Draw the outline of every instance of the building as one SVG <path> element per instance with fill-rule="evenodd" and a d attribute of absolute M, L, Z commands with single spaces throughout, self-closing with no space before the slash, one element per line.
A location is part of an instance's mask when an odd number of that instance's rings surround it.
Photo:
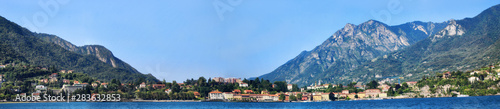
<path fill-rule="evenodd" d="M 417 82 L 413 81 L 408 81 L 410 82 L 405 82 L 407 83 L 409 87 L 413 87 L 416 86 Z"/>
<path fill-rule="evenodd" d="M 378 95 L 382 92 L 378 89 L 368 89 L 363 92 L 365 92 L 365 96 L 368 97 L 374 98 L 378 96 L 376 95 Z"/>
<path fill-rule="evenodd" d="M 366 92 L 359 92 L 358 94 L 357 92 L 358 98 L 365 98 L 366 94 Z"/>
<path fill-rule="evenodd" d="M 83 88 L 83 86 L 81 85 L 77 85 L 79 84 L 71 86 L 69 85 L 63 85 L 62 89 L 60 90 L 63 90 L 68 93 L 73 93 L 75 90 Z"/>
<path fill-rule="evenodd" d="M 70 84 L 70 80 L 66 79 L 63 79 L 63 83 L 68 84 Z"/>
<path fill-rule="evenodd" d="M 354 99 L 357 94 L 358 93 L 349 93 L 347 96 L 352 99 Z"/>
<path fill-rule="evenodd" d="M 322 97 L 321 93 L 313 93 L 312 97 L 313 99 L 313 101 L 322 101 Z"/>
<path fill-rule="evenodd" d="M 239 82 L 239 86 L 242 87 L 248 87 L 248 84 L 246 83 L 241 82 L 240 84 Z"/>
<path fill-rule="evenodd" d="M 73 81 L 73 84 L 80 84 L 80 82 L 78 81 Z"/>
<path fill-rule="evenodd" d="M 387 93 L 380 93 L 379 96 L 379 98 L 387 98 Z"/>
<path fill-rule="evenodd" d="M 244 93 L 248 94 L 252 94 L 255 93 L 251 90 L 244 90 Z"/>
<path fill-rule="evenodd" d="M 345 94 L 349 94 L 349 90 L 342 90 L 342 93 Z"/>
<path fill-rule="evenodd" d="M 209 92 L 209 99 L 213 100 L 218 99 L 222 100 L 223 98 L 224 100 L 224 97 L 222 93 L 223 92 L 221 92 L 217 90 L 215 91 Z"/>
<path fill-rule="evenodd" d="M 166 89 L 165 92 L 166 94 L 167 92 L 167 94 L 171 92 L 171 90 L 170 89 Z"/>
<path fill-rule="evenodd" d="M 197 98 L 201 97 L 200 93 L 195 91 L 194 93 L 193 91 L 193 95 Z"/>
<path fill-rule="evenodd" d="M 444 79 L 448 78 L 451 78 L 451 73 L 449 72 L 445 72 L 444 74 L 443 72 L 442 78 L 446 78 Z"/>
<path fill-rule="evenodd" d="M 222 94 L 224 98 L 223 99 L 231 100 L 234 99 L 233 96 L 234 94 L 230 92 L 226 92 L 222 93 Z"/>
<path fill-rule="evenodd" d="M 322 99 L 320 100 L 325 101 L 330 101 L 329 96 L 330 93 L 322 93 L 321 95 Z"/>
<path fill-rule="evenodd" d="M 220 77 L 215 77 L 211 79 L 214 81 L 217 82 L 224 82 L 224 78 Z"/>
<path fill-rule="evenodd" d="M 37 90 L 46 90 L 47 88 L 43 85 L 38 85 L 34 88 Z"/>
<path fill-rule="evenodd" d="M 479 80 L 479 78 L 477 77 L 470 77 L 468 78 L 469 82 L 474 83 L 474 82 Z"/>
<path fill-rule="evenodd" d="M 105 87 L 106 89 L 108 85 L 108 84 L 109 83 L 101 83 L 101 86 Z"/>
<path fill-rule="evenodd" d="M 241 94 L 241 90 L 240 89 L 236 89 L 232 91 L 233 93 L 237 94 Z"/>
<path fill-rule="evenodd" d="M 142 82 L 139 86 L 139 88 L 146 88 L 146 86 L 145 82 Z"/>
<path fill-rule="evenodd" d="M 165 88 L 165 84 L 154 84 L 151 86 L 155 89 L 161 89 Z"/>
<path fill-rule="evenodd" d="M 291 91 L 293 87 L 293 84 L 288 84 L 287 87 L 288 90 Z"/>
<path fill-rule="evenodd" d="M 98 84 L 94 82 L 94 83 L 91 84 L 92 87 L 97 87 L 98 85 Z"/>

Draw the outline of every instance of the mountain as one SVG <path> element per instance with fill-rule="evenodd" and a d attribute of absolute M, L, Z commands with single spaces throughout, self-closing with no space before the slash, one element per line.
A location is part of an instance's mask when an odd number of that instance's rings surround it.
<path fill-rule="evenodd" d="M 134 73 L 139 73 L 137 70 L 125 62 L 119 59 L 112 54 L 112 52 L 103 46 L 99 45 L 87 45 L 79 47 L 57 36 L 48 34 L 40 33 L 38 33 L 34 35 L 46 41 L 54 43 L 62 47 L 67 50 L 74 52 L 81 55 L 89 55 L 97 57 L 99 60 L 114 67 L 115 68 L 122 68 Z"/>
<path fill-rule="evenodd" d="M 482 12 L 478 15 L 472 18 L 466 18 L 462 20 L 450 20 L 445 28 L 444 28 L 435 34 L 405 49 L 391 53 L 385 56 L 374 59 L 374 61 L 369 62 L 354 70 L 350 73 L 346 73 L 341 77 L 362 77 L 361 80 L 372 80 L 376 75 L 383 76 L 395 76 L 404 77 L 409 80 L 416 80 L 423 76 L 429 75 L 433 75 L 437 72 L 452 71 L 460 70 L 461 71 L 469 71 L 484 66 L 496 64 L 500 61 L 500 5 L 496 5 Z"/>
<path fill-rule="evenodd" d="M 155 77 L 150 74 L 146 75 L 138 72 L 127 64 L 112 55 L 112 52 L 101 46 L 92 45 L 92 46 L 75 47 L 75 51 L 66 48 L 66 47 L 71 48 L 70 45 L 65 46 L 59 45 L 59 43 L 52 42 L 50 39 L 58 39 L 54 36 L 49 39 L 50 35 L 32 32 L 0 16 L 0 64 L 15 63 L 24 63 L 44 67 L 49 67 L 53 66 L 61 69 L 72 70 L 85 73 L 92 77 L 103 80 L 118 79 L 125 82 L 134 81 L 143 78 L 150 81 L 158 81 Z M 72 44 L 59 38 L 61 43 Z M 79 50 L 88 50 L 86 51 L 77 51 Z"/>
<path fill-rule="evenodd" d="M 442 23 L 422 22 L 417 21 L 395 26 L 389 26 L 376 20 L 370 20 L 359 25 L 347 24 L 342 29 L 337 31 L 329 38 L 320 45 L 309 51 L 304 51 L 294 58 L 270 73 L 260 76 L 260 78 L 268 79 L 272 81 L 284 81 L 291 83 L 302 85 L 309 85 L 319 80 L 330 82 L 334 81 L 333 78 L 351 71 L 361 65 L 377 57 L 382 56 L 391 52 L 405 48 L 431 35 L 444 28 L 446 22 Z"/>

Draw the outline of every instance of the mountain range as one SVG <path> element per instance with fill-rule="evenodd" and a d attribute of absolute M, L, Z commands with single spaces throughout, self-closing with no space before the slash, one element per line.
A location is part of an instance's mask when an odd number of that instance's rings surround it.
<path fill-rule="evenodd" d="M 64 70 L 72 70 L 85 73 L 92 77 L 102 80 L 106 80 L 117 79 L 126 82 L 131 82 L 143 78 L 149 81 L 160 81 L 150 74 L 143 74 L 139 72 L 134 68 L 128 64 L 114 56 L 111 51 L 100 45 L 94 45 L 76 46 L 69 42 L 57 36 L 43 33 L 38 33 L 32 32 L 0 16 L 0 64 L 19 63 L 23 63 L 43 67 L 55 67 Z"/>
<path fill-rule="evenodd" d="M 451 20 L 439 23 L 416 21 L 394 26 L 389 26 L 379 21 L 371 20 L 358 25 L 351 24 L 347 24 L 320 45 L 309 51 L 304 51 L 294 58 L 290 60 L 273 71 L 258 77 L 275 81 L 285 81 L 289 83 L 299 84 L 301 86 L 313 84 L 318 81 L 325 83 L 343 83 L 358 82 L 365 83 L 369 81 L 386 77 L 404 77 L 407 81 L 412 80 L 416 80 L 424 75 L 432 75 L 436 72 L 440 72 L 454 70 L 460 70 L 464 71 L 483 66 L 497 62 L 500 57 L 497 42 L 499 37 L 499 11 L 500 5 L 496 5 L 482 12 L 478 15 L 472 18 L 468 18 L 461 20 Z"/>

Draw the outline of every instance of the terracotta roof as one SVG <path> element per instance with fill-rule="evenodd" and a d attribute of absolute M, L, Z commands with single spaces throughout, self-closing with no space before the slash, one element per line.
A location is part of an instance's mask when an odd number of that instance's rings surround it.
<path fill-rule="evenodd" d="M 217 90 L 216 91 L 208 92 L 211 93 L 223 93 Z"/>

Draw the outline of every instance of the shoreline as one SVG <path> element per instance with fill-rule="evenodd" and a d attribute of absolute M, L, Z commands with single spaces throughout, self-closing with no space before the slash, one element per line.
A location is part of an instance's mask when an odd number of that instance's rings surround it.
<path fill-rule="evenodd" d="M 194 100 L 128 100 L 126 101 L 118 101 L 121 102 L 180 102 L 178 103 L 185 102 L 223 102 L 234 103 L 239 101 L 212 101 Z M 336 102 L 334 101 L 275 101 L 273 102 L 244 102 L 247 103 L 298 103 L 315 102 Z M 376 100 L 381 100 L 400 99 L 419 99 L 417 98 L 398 98 L 392 97 L 394 98 L 377 98 L 365 99 L 347 100 L 336 100 L 339 101 L 359 101 Z M 68 102 L 18 102 L 9 101 L 5 102 L 0 102 L 0 104 L 9 104 L 26 103 L 68 103 Z M 419 98 L 421 99 L 430 98 L 468 98 L 466 97 L 427 97 L 423 98 Z M 495 94 L 497 95 L 485 95 L 488 96 L 500 96 L 500 94 Z M 481 96 L 468 96 L 471 97 L 483 97 Z M 88 102 L 91 103 L 93 102 Z M 243 103 L 242 101 L 241 103 Z"/>

